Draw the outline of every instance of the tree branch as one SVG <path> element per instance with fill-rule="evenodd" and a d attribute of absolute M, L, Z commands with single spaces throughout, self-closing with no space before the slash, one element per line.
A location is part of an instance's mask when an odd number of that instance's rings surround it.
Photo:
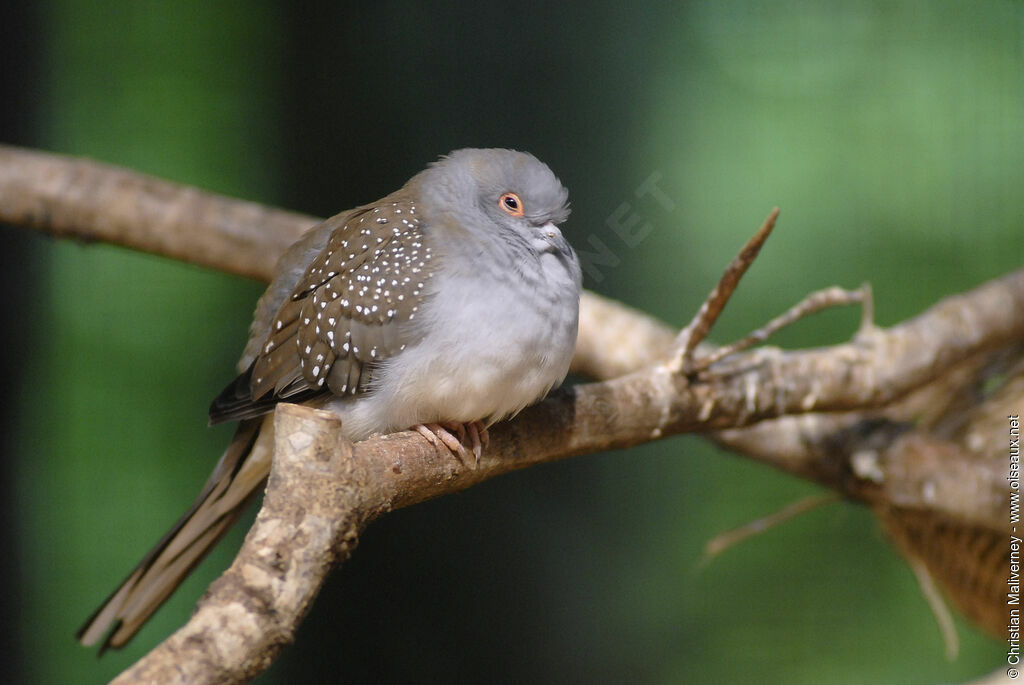
<path fill-rule="evenodd" d="M 319 219 L 222 196 L 95 161 L 0 145 L 0 221 L 41 231 L 59 237 L 106 242 L 261 280 L 269 280 L 278 256 Z"/>

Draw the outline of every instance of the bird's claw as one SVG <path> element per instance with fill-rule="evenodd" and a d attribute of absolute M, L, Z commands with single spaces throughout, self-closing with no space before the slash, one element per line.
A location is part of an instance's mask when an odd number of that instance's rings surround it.
<path fill-rule="evenodd" d="M 443 448 L 449 452 L 461 462 L 466 463 L 472 452 L 474 466 L 478 465 L 483 449 L 489 443 L 489 436 L 486 426 L 480 421 L 474 421 L 463 424 L 459 423 L 439 423 L 419 424 L 413 428 L 419 433 L 438 450 Z M 464 443 L 468 436 L 469 442 L 469 450 Z"/>

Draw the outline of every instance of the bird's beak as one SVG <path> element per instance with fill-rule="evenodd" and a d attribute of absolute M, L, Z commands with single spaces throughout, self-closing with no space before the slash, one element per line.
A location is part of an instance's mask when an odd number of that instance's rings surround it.
<path fill-rule="evenodd" d="M 533 241 L 535 248 L 542 252 L 553 251 L 558 251 L 565 244 L 565 240 L 559 228 L 553 222 L 549 222 L 538 227 Z"/>
<path fill-rule="evenodd" d="M 550 241 L 554 244 L 560 242 L 564 239 L 560 230 L 554 223 L 549 222 L 539 227 L 538 231 L 543 239 Z"/>
<path fill-rule="evenodd" d="M 542 226 L 540 230 L 545 237 L 551 239 L 556 240 L 562 237 L 560 229 L 552 222 L 548 222 Z"/>

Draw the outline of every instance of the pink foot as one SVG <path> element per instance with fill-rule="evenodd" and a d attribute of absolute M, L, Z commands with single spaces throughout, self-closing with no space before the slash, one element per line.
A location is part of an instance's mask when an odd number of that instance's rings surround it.
<path fill-rule="evenodd" d="M 464 424 L 447 422 L 441 423 L 420 424 L 412 427 L 437 449 L 444 448 L 464 464 L 471 451 L 474 457 L 474 464 L 478 466 L 483 448 L 489 443 L 489 435 L 487 429 L 481 421 L 475 421 Z M 469 451 L 462 443 L 469 436 Z"/>

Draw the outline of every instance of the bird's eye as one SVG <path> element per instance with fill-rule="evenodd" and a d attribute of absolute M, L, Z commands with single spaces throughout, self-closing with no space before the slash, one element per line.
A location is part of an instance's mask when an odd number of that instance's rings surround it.
<path fill-rule="evenodd" d="M 518 195 L 513 192 L 505 192 L 499 199 L 499 206 L 507 213 L 516 217 L 522 217 L 524 213 L 523 205 Z"/>

